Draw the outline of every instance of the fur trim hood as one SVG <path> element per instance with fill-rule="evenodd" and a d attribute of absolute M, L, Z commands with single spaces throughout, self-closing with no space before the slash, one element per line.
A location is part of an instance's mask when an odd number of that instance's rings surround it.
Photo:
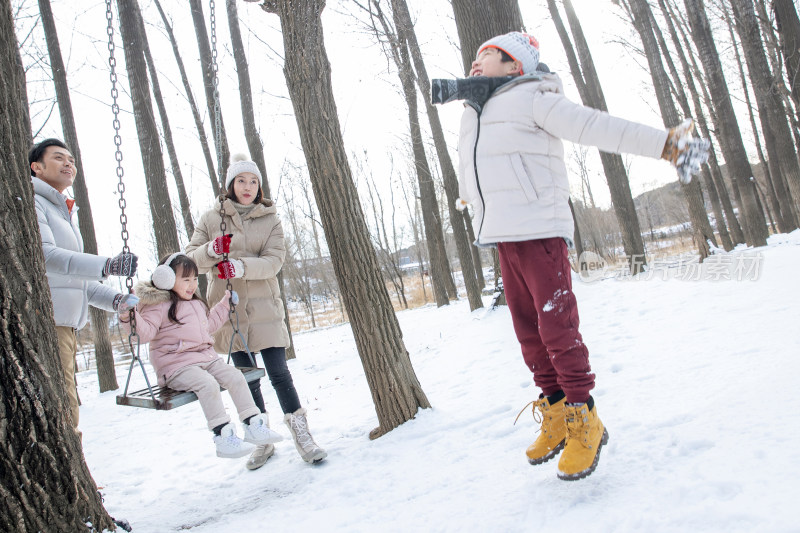
<path fill-rule="evenodd" d="M 164 290 L 156 288 L 151 281 L 139 281 L 134 288 L 134 294 L 140 298 L 139 303 L 143 305 L 151 305 L 170 301 L 171 299 L 169 290 Z"/>

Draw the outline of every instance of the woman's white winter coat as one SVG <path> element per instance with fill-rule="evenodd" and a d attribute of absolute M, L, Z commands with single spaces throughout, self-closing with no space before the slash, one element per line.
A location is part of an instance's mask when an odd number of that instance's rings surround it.
<path fill-rule="evenodd" d="M 77 206 L 73 206 L 71 214 L 68 209 L 65 201 L 66 197 L 41 179 L 32 177 L 37 218 L 42 241 L 47 276 L 54 308 L 55 325 L 80 329 L 88 322 L 88 304 L 109 311 L 113 311 L 113 301 L 118 291 L 99 282 L 105 278 L 102 274 L 107 258 L 91 254 L 83 253 L 83 242 L 78 225 Z"/>
<path fill-rule="evenodd" d="M 564 96 L 561 81 L 556 74 L 538 73 L 520 77 L 499 88 L 487 101 L 480 113 L 468 104 L 462 116 L 459 144 L 459 195 L 474 208 L 473 224 L 478 245 L 488 245 L 501 242 L 563 237 L 572 243 L 574 226 L 569 203 L 569 184 L 564 158 L 562 139 L 580 144 L 594 146 L 605 152 L 627 153 L 659 158 L 667 138 L 667 132 L 615 117 L 603 112 L 574 103 Z"/>

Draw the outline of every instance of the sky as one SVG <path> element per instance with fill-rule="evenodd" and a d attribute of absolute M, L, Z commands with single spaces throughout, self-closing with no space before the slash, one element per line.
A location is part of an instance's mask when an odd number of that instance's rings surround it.
<path fill-rule="evenodd" d="M 409 162 L 398 164 L 396 156 L 408 153 L 408 114 L 396 77 L 373 38 L 353 15 L 358 10 L 347 0 L 329 1 L 323 15 L 327 51 L 332 67 L 333 87 L 347 152 L 367 155 L 379 186 L 388 187 L 404 172 L 410 172 Z M 74 2 L 54 0 L 52 4 L 65 62 L 101 255 L 115 255 L 121 246 L 116 211 L 117 197 L 106 28 L 105 3 L 97 0 Z M 237 2 L 252 80 L 256 120 L 265 148 L 271 190 L 281 206 L 282 170 L 288 165 L 306 166 L 283 74 L 283 47 L 278 17 L 263 12 L 257 4 Z M 639 39 L 610 1 L 574 0 L 574 5 L 583 23 L 612 114 L 663 128 L 647 75 L 632 50 Z M 141 0 L 150 42 L 170 116 L 176 146 L 195 219 L 215 202 L 191 115 L 162 22 L 151 0 Z M 154 266 L 154 246 L 148 230 L 150 216 L 118 29 L 115 25 L 117 72 L 119 78 L 123 160 L 129 218 L 134 229 L 130 245 L 141 257 L 144 269 Z M 430 78 L 460 77 L 463 70 L 452 11 L 448 0 L 422 1 L 408 0 Z M 240 116 L 237 79 L 229 44 L 224 2 L 217 3 L 221 103 L 232 153 L 247 152 Z M 526 29 L 539 38 L 542 60 L 563 77 L 568 96 L 579 102 L 563 52 L 544 1 L 520 2 Z M 205 110 L 196 40 L 188 8 L 184 3 L 162 2 L 173 24 L 195 97 L 204 117 L 206 132 L 210 136 L 210 122 Z M 35 129 L 41 128 L 50 109 L 51 83 L 32 52 L 22 56 L 28 70 L 29 93 Z M 633 195 L 674 180 L 676 172 L 665 162 L 629 158 Z M 453 161 L 462 106 L 455 103 L 439 107 Z M 610 200 L 596 150 L 590 149 L 589 160 L 593 192 L 599 204 L 607 207 Z M 33 29 L 23 48 L 47 53 L 40 28 Z M 56 109 L 37 138 L 62 135 Z M 21 18 L 17 25 L 20 38 L 27 35 L 33 18 Z M 31 0 L 20 0 L 25 15 L 37 14 L 38 6 Z M 176 221 L 180 221 L 176 198 L 173 194 Z M 572 183 L 579 183 L 575 170 Z"/>
<path fill-rule="evenodd" d="M 529 409 L 516 416 L 538 393 L 523 362 L 507 308 L 470 312 L 466 299 L 438 309 L 432 305 L 397 314 L 417 378 L 432 407 L 375 441 L 367 437 L 378 421 L 349 324 L 294 334 L 298 358 L 288 362 L 315 440 L 330 455 L 316 466 L 303 463 L 292 444 L 270 383 L 261 384 L 272 426 L 287 439 L 276 444 L 276 454 L 258 471 L 245 470 L 246 459 L 218 459 L 198 403 L 163 412 L 115 405 L 115 390 L 99 394 L 95 369 L 78 373 L 84 454 L 111 516 L 131 522 L 134 533 L 306 531 L 357 532 L 523 532 L 562 531 L 680 533 L 797 532 L 796 499 L 800 474 L 800 435 L 790 402 L 800 368 L 796 297 L 800 292 L 800 229 L 789 235 L 771 235 L 768 246 L 713 255 L 701 268 L 691 256 L 677 257 L 634 279 L 610 270 L 593 282 L 572 277 L 581 317 L 581 330 L 597 379 L 593 394 L 598 412 L 610 435 L 594 474 L 576 483 L 558 480 L 555 460 L 531 467 L 523 453 L 538 431 Z M 128 365 L 120 361 L 117 381 L 124 383 Z M 142 375 L 135 369 L 132 387 L 143 387 Z M 229 412 L 236 416 L 230 397 L 223 393 Z"/>

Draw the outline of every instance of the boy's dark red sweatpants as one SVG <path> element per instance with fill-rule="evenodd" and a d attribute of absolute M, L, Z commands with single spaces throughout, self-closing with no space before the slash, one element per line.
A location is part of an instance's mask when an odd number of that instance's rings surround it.
<path fill-rule="evenodd" d="M 588 351 L 579 332 L 579 318 L 576 298 L 572 290 L 571 271 L 566 243 L 561 237 L 526 241 L 498 243 L 498 248 L 505 294 L 516 335 L 521 345 L 524 360 L 534 375 L 534 382 L 547 397 L 561 390 L 566 394 L 567 402 L 582 403 L 588 400 L 590 391 L 594 386 L 594 377 L 588 359 Z"/>

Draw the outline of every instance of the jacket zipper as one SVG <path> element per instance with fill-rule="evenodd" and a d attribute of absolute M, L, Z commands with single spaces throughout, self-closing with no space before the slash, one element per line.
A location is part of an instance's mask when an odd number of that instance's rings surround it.
<path fill-rule="evenodd" d="M 483 209 L 482 210 L 482 216 L 477 236 L 476 237 L 476 245 L 480 245 L 480 239 L 485 218 L 486 210 L 485 201 L 483 196 L 478 173 L 477 160 L 477 147 L 480 135 L 482 107 L 470 103 L 469 105 L 475 109 L 477 114 L 477 120 L 476 137 L 473 149 L 473 164 L 476 184 Z"/>

